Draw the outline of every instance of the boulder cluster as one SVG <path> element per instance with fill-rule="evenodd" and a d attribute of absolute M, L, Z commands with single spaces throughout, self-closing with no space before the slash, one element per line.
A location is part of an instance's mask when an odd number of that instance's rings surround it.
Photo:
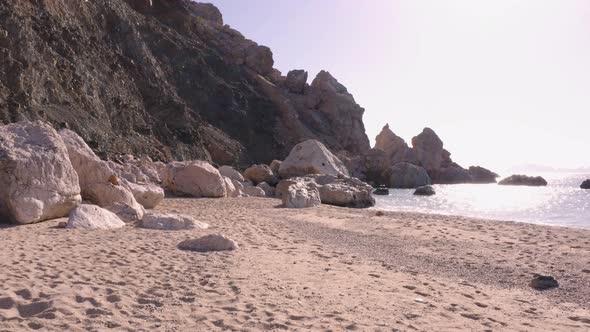
<path fill-rule="evenodd" d="M 451 153 L 444 149 L 443 142 L 431 128 L 425 128 L 420 134 L 413 138 L 411 147 L 400 137 L 395 134 L 387 123 L 376 138 L 375 147 L 363 155 L 354 159 L 346 160 L 352 164 L 353 173 L 373 184 L 386 186 L 392 188 L 415 188 L 432 184 L 486 183 L 496 183 L 497 174 L 482 167 L 471 167 L 467 170 L 451 160 Z"/>
<path fill-rule="evenodd" d="M 287 207 L 313 207 L 322 203 L 340 206 L 362 208 L 374 205 L 371 186 L 355 178 L 351 178 L 345 165 L 321 143 L 314 140 L 309 140 L 296 145 L 284 161 L 275 160 L 271 165 L 260 164 L 252 165 L 242 173 L 230 166 L 216 167 L 205 161 L 196 160 L 165 163 L 152 161 L 149 157 L 136 158 L 130 155 L 122 156 L 119 162 L 101 160 L 78 134 L 68 128 L 57 131 L 47 123 L 23 121 L 18 123 L 0 126 L 0 168 L 4 172 L 0 189 L 0 220 L 20 224 L 26 224 L 64 217 L 70 217 L 65 228 L 98 229 L 122 228 L 126 223 L 135 223 L 148 229 L 173 230 L 208 227 L 187 216 L 151 213 L 147 211 L 156 207 L 164 198 L 166 193 L 177 196 L 221 198 L 232 197 L 278 197 L 283 199 Z"/>

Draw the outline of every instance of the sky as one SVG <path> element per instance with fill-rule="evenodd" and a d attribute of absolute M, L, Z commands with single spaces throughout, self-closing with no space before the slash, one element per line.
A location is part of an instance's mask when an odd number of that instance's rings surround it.
<path fill-rule="evenodd" d="M 452 154 L 452 158 L 463 166 L 478 165 L 495 169 L 506 169 L 516 165 L 531 164 L 573 168 L 590 165 L 590 0 L 262 0 L 211 0 L 222 11 L 225 23 L 242 32 L 246 37 L 271 48 L 274 54 L 275 66 L 285 74 L 291 69 L 304 69 L 310 72 L 310 82 L 321 69 L 327 70 L 349 89 L 359 104 L 365 108 L 364 121 L 371 142 L 387 122 L 392 130 L 408 142 L 426 126 L 434 129 Z"/>

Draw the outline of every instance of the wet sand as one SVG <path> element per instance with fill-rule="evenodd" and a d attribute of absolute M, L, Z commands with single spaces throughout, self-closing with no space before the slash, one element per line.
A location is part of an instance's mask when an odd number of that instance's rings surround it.
<path fill-rule="evenodd" d="M 236 199 L 166 199 L 157 210 L 189 214 L 210 225 L 210 229 L 173 232 L 146 230 L 133 227 L 110 231 L 65 230 L 55 227 L 60 220 L 25 226 L 0 225 L 0 331 L 40 330 L 45 331 L 209 331 L 221 330 L 254 331 L 264 330 L 363 331 L 590 331 L 590 231 L 456 217 L 388 212 L 379 217 L 376 210 L 356 210 L 324 206 L 316 209 L 290 210 L 279 208 L 280 201 L 273 199 Z M 180 241 L 211 233 L 222 233 L 237 241 L 241 248 L 236 252 L 200 253 L 181 251 L 176 246 Z M 550 274 L 558 279 L 561 288 L 542 292 L 534 291 L 527 285 L 534 273 Z"/>

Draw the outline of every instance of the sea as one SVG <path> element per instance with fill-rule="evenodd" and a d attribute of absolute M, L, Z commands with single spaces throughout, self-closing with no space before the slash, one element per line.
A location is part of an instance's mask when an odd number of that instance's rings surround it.
<path fill-rule="evenodd" d="M 429 197 L 413 196 L 414 190 L 396 189 L 390 189 L 390 196 L 376 196 L 376 209 L 394 211 L 413 212 L 463 216 L 495 220 L 511 221 L 578 228 L 590 229 L 590 190 L 581 190 L 580 185 L 586 179 L 590 179 L 590 174 L 553 173 L 537 174 L 541 175 L 549 182 L 547 187 L 503 186 L 491 184 L 433 185 L 437 195 Z"/>

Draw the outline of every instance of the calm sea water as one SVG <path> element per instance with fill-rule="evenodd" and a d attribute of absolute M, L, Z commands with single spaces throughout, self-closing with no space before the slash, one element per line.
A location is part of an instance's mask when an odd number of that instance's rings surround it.
<path fill-rule="evenodd" d="M 553 174 L 541 174 L 550 184 L 546 187 L 500 186 L 496 184 L 434 185 L 437 195 L 430 197 L 421 197 L 413 196 L 413 190 L 392 189 L 389 196 L 376 196 L 377 203 L 375 208 L 384 210 L 466 216 L 489 219 L 525 222 L 590 229 L 590 190 L 583 190 L 578 187 L 584 180 L 590 178 L 590 174 Z"/>

